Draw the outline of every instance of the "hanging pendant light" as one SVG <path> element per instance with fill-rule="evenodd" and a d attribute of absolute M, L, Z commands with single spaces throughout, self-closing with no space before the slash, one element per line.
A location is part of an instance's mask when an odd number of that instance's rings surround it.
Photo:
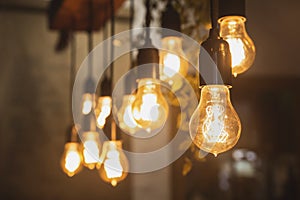
<path fill-rule="evenodd" d="M 245 13 L 245 0 L 220 0 L 219 13 L 219 18 L 218 22 L 220 23 L 220 36 L 228 42 L 230 48 L 232 60 L 232 72 L 235 77 L 239 74 L 244 72 L 250 68 L 254 61 L 256 53 L 255 46 L 252 40 L 249 36 L 246 30 L 245 25 L 246 20 Z"/>
<path fill-rule="evenodd" d="M 64 147 L 64 152 L 62 156 L 61 163 L 61 167 L 64 172 L 65 173 L 70 177 L 74 176 L 76 174 L 82 169 L 82 156 L 80 150 L 80 142 L 78 136 L 77 131 L 74 125 L 67 131 L 67 140 Z"/>
<path fill-rule="evenodd" d="M 82 147 L 83 161 L 84 166 L 91 170 L 95 168 L 99 162 L 99 159 L 101 151 L 101 142 L 99 134 L 97 131 L 96 120 L 94 113 L 95 112 L 91 112 L 87 115 L 83 116 L 83 121 L 82 126 L 80 130 L 81 134 Z"/>
<path fill-rule="evenodd" d="M 117 113 L 118 124 L 122 130 L 123 131 L 131 135 L 137 133 L 140 129 L 137 122 L 135 120 L 133 116 L 132 105 L 136 98 L 136 94 L 135 94 L 131 91 L 136 87 L 131 85 L 133 85 L 132 79 L 133 81 L 135 74 L 130 74 L 131 76 L 126 77 L 125 82 L 125 94 L 123 97 L 122 104 L 120 108 Z"/>
<path fill-rule="evenodd" d="M 201 49 L 199 59 L 199 70 L 201 74 L 200 82 L 201 92 L 200 102 L 193 114 L 191 118 L 189 127 L 191 136 L 195 145 L 202 150 L 214 154 L 215 156 L 232 148 L 237 142 L 240 136 L 241 130 L 241 125 L 240 120 L 233 107 L 230 101 L 229 89 L 231 86 L 231 56 L 228 43 L 226 41 L 219 37 L 219 32 L 217 28 L 217 14 L 218 0 L 211 0 L 211 11 L 212 27 L 208 39 L 201 44 Z"/>
<path fill-rule="evenodd" d="M 138 66 L 143 66 L 138 68 L 138 78 L 139 76 L 137 93 L 134 101 L 132 104 L 132 111 L 134 120 L 136 121 L 139 127 L 145 130 L 149 133 L 155 133 L 161 129 L 167 120 L 169 109 L 168 105 L 164 97 L 161 92 L 160 81 L 158 80 L 159 76 L 157 68 L 159 60 L 159 54 L 158 50 L 153 45 L 150 36 L 150 32 L 149 28 L 151 19 L 151 9 L 150 2 L 151 1 L 147 0 L 145 5 L 147 9 L 146 16 L 146 37 L 144 45 L 139 51 L 137 56 L 137 60 Z"/>
<path fill-rule="evenodd" d="M 160 79 L 169 83 L 172 87 L 172 91 L 174 92 L 180 89 L 182 84 L 182 79 L 180 76 L 184 77 L 187 73 L 189 65 L 187 61 L 186 57 L 182 49 L 182 39 L 180 34 L 181 30 L 180 16 L 173 6 L 171 0 L 169 0 L 165 10 L 162 14 L 162 28 L 170 29 L 174 31 L 164 30 L 163 29 L 161 43 L 162 41 L 162 49 L 164 49 L 160 51 Z"/>
<path fill-rule="evenodd" d="M 111 91 L 110 81 L 108 77 L 106 75 L 105 77 L 102 81 L 100 87 L 100 95 L 99 95 L 97 104 L 95 109 L 95 113 L 97 121 L 97 124 L 98 128 L 103 129 L 106 123 L 107 118 L 108 118 L 111 113 L 112 105 Z"/>
<path fill-rule="evenodd" d="M 98 128 L 103 129 L 106 123 L 108 117 L 110 116 L 112 107 L 111 88 L 111 81 L 109 77 L 107 71 L 102 81 L 101 82 L 99 89 L 99 96 L 97 100 L 97 104 L 95 109 L 95 113 L 97 121 L 97 124 Z M 108 35 L 108 30 L 107 25 L 104 25 L 103 30 L 103 41 L 107 39 Z M 103 51 L 102 60 L 103 58 L 103 66 L 105 66 L 107 62 L 107 58 L 108 56 L 106 51 Z"/>
<path fill-rule="evenodd" d="M 129 164 L 128 166 L 128 161 L 122 149 L 122 140 L 116 140 L 117 136 L 116 124 L 111 117 L 111 141 L 105 141 L 103 145 L 102 152 L 100 159 L 99 165 L 97 166 L 99 170 L 99 174 L 103 181 L 110 183 L 114 187 L 121 181 L 125 179 L 127 175 Z M 111 22 L 112 20 L 111 26 L 112 30 L 111 31 L 112 37 L 114 34 L 114 0 L 110 0 L 111 8 Z M 112 92 L 111 89 L 114 88 L 113 78 L 112 80 L 114 70 L 112 63 L 111 67 L 110 76 L 111 78 L 109 82 L 110 87 L 110 93 Z M 113 41 L 111 44 L 111 57 L 113 58 L 114 56 Z"/>
<path fill-rule="evenodd" d="M 86 92 L 82 97 L 90 96 L 91 106 L 87 107 L 90 109 L 88 113 L 83 116 L 82 126 L 80 131 L 81 133 L 82 146 L 83 162 L 84 166 L 91 170 L 95 168 L 99 162 L 99 159 L 101 151 L 101 142 L 99 134 L 97 131 L 97 123 L 95 114 L 96 96 L 94 89 L 96 84 L 93 79 L 93 53 L 91 53 L 93 48 L 93 17 L 94 19 L 93 12 L 93 1 L 89 0 L 89 28 L 87 32 L 88 36 L 88 51 L 90 54 L 88 58 L 88 75 L 85 87 Z"/>
<path fill-rule="evenodd" d="M 114 140 L 110 141 L 105 141 L 103 145 L 103 148 L 101 158 L 101 166 L 99 170 L 99 174 L 102 180 L 110 184 L 115 187 L 118 183 L 126 178 L 129 166 L 128 161 L 122 149 L 122 141 L 118 140 Z"/>
<path fill-rule="evenodd" d="M 77 130 L 74 124 L 72 122 L 72 125 L 68 128 L 67 133 L 66 142 L 64 146 L 64 151 L 61 160 L 61 167 L 63 171 L 67 176 L 71 177 L 81 171 L 82 167 L 82 157 L 80 145 L 80 142 Z M 70 42 L 71 47 L 70 66 L 70 78 L 69 76 L 70 83 L 70 87 L 69 102 L 71 102 L 72 96 L 72 92 L 75 74 L 76 58 L 76 43 L 74 38 L 73 33 L 71 33 Z M 71 115 L 72 117 L 72 113 L 70 112 L 70 117 Z M 72 110 L 70 107 L 70 111 L 71 111 Z"/>
<path fill-rule="evenodd" d="M 92 170 L 96 167 L 100 160 L 101 148 L 101 143 L 99 135 L 99 133 L 95 131 L 87 131 L 83 133 L 81 138 L 82 142 L 82 147 L 83 161 L 83 165 L 89 169 Z"/>
<path fill-rule="evenodd" d="M 133 60 L 133 54 L 131 50 L 130 52 L 130 72 L 125 78 L 125 85 L 124 83 L 125 89 L 125 94 L 123 97 L 121 106 L 117 113 L 117 118 L 119 126 L 121 130 L 131 135 L 137 133 L 140 129 L 140 128 L 135 120 L 133 116 L 132 109 L 132 105 L 136 97 L 136 94 L 134 90 L 136 89 L 136 82 L 132 80 L 136 80 L 137 76 Z M 130 0 L 130 29 L 131 27 L 130 34 L 130 44 L 131 48 L 129 49 L 134 49 L 133 42 L 133 33 L 132 29 L 133 29 L 134 7 L 134 0 Z"/>

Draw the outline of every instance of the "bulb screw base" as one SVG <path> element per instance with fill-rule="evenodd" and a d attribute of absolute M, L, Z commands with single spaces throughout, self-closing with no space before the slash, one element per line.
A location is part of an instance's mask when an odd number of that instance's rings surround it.
<path fill-rule="evenodd" d="M 219 18 L 221 18 L 227 16 L 241 16 L 245 17 L 245 0 L 219 0 Z"/>
<path fill-rule="evenodd" d="M 200 86 L 207 85 L 226 85 L 231 86 L 232 73 L 231 62 L 231 55 L 229 47 L 229 44 L 218 35 L 218 29 L 210 29 L 210 34 L 208 39 L 201 44 L 199 59 L 200 82 Z"/>

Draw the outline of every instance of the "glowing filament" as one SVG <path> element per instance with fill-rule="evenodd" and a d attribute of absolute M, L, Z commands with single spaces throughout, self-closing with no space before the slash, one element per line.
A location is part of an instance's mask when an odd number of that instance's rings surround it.
<path fill-rule="evenodd" d="M 79 152 L 75 150 L 70 150 L 66 153 L 65 162 L 65 167 L 70 173 L 74 173 L 79 167 L 81 163 L 81 158 Z"/>
<path fill-rule="evenodd" d="M 90 113 L 93 107 L 93 97 L 92 95 L 87 93 L 88 94 L 84 94 L 83 98 L 82 111 L 83 114 L 86 115 Z"/>
<path fill-rule="evenodd" d="M 84 142 L 84 148 L 83 152 L 84 158 L 84 162 L 87 164 L 97 163 L 98 161 L 98 156 L 100 152 L 98 146 L 98 145 L 96 141 L 89 140 Z"/>
<path fill-rule="evenodd" d="M 224 107 L 221 105 L 214 105 L 206 107 L 206 111 L 207 117 L 204 122 L 202 129 L 203 134 L 205 139 L 209 143 L 217 143 L 217 142 L 221 143 L 225 143 L 228 137 L 228 133 L 225 131 L 224 118 L 225 118 L 224 113 Z"/>
<path fill-rule="evenodd" d="M 171 53 L 167 53 L 164 58 L 163 62 L 164 66 L 163 71 L 164 75 L 166 75 L 168 77 L 172 77 L 177 73 L 179 72 L 180 68 L 180 58 L 176 55 Z"/>
<path fill-rule="evenodd" d="M 111 111 L 111 97 L 105 96 L 103 97 L 99 97 L 98 102 L 98 103 L 95 113 L 96 111 L 97 119 L 97 126 L 102 129 L 104 126 L 106 122 L 106 118 L 110 115 Z"/>
<path fill-rule="evenodd" d="M 115 150 L 114 150 L 107 152 L 107 158 L 104 163 L 104 167 L 106 172 L 106 174 L 109 179 L 118 178 L 122 176 L 123 169 L 119 159 L 119 152 Z"/>
<path fill-rule="evenodd" d="M 240 66 L 245 59 L 245 54 L 244 45 L 242 40 L 238 38 L 228 38 L 226 41 L 229 43 L 230 51 L 232 55 L 232 68 Z"/>

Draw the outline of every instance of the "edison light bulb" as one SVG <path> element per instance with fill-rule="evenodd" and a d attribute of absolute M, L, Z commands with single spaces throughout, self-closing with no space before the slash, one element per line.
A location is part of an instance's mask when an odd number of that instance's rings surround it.
<path fill-rule="evenodd" d="M 128 133 L 133 134 L 137 132 L 139 128 L 136 121 L 134 120 L 132 110 L 132 105 L 135 99 L 135 95 L 124 95 L 122 105 L 117 115 L 118 120 L 120 128 L 124 131 Z"/>
<path fill-rule="evenodd" d="M 162 48 L 166 50 L 164 50 L 160 51 L 160 66 L 161 64 L 160 71 L 160 78 L 165 81 L 172 85 L 178 81 L 181 81 L 179 74 L 182 76 L 186 76 L 188 69 L 188 63 L 185 58 L 185 55 L 182 49 L 182 40 L 180 37 L 170 36 L 168 37 L 164 37 L 162 40 Z M 173 89 L 177 90 L 180 88 L 175 88 Z M 180 85 L 177 82 L 176 86 Z"/>
<path fill-rule="evenodd" d="M 85 93 L 82 98 L 82 114 L 86 115 L 90 113 L 92 111 L 94 103 L 94 94 L 89 93 Z"/>
<path fill-rule="evenodd" d="M 61 166 L 64 172 L 70 177 L 74 176 L 77 173 L 81 170 L 82 157 L 80 153 L 79 143 L 75 142 L 69 142 L 65 144 L 65 146 L 64 151 L 61 162 Z"/>
<path fill-rule="evenodd" d="M 110 183 L 114 188 L 117 184 L 117 183 L 125 179 L 127 175 L 128 169 L 128 161 L 122 149 L 122 143 L 119 139 L 118 141 L 105 141 L 103 145 L 103 151 L 101 157 L 102 164 L 101 165 L 99 172 L 100 176 L 104 181 Z"/>
<path fill-rule="evenodd" d="M 198 106 L 191 118 L 190 125 L 190 133 L 194 143 L 199 148 L 204 151 L 209 152 L 217 156 L 217 154 L 224 152 L 232 148 L 237 142 L 240 136 L 241 130 L 241 123 L 239 118 L 230 101 L 229 90 L 227 86 L 223 85 L 207 85 L 202 88 L 200 101 Z"/>
<path fill-rule="evenodd" d="M 236 76 L 244 72 L 250 68 L 254 61 L 256 52 L 254 43 L 248 35 L 246 31 L 245 24 L 246 18 L 239 16 L 227 16 L 219 19 L 220 27 L 220 35 L 223 39 L 227 41 L 229 45 L 232 59 L 232 72 L 234 76 Z"/>
<path fill-rule="evenodd" d="M 149 78 L 145 78 L 140 80 L 138 84 L 138 90 L 134 101 L 132 107 L 133 118 L 134 118 L 138 125 L 140 127 L 144 129 L 148 132 L 159 129 L 163 126 L 166 121 L 168 114 L 169 107 L 164 97 L 161 92 L 160 86 L 160 82 L 158 80 Z"/>
<path fill-rule="evenodd" d="M 83 165 L 90 169 L 94 169 L 99 162 L 100 153 L 101 145 L 99 136 L 98 132 L 92 131 L 88 131 L 90 132 L 84 132 L 82 136 L 83 152 Z"/>
<path fill-rule="evenodd" d="M 112 100 L 110 96 L 102 96 L 98 98 L 98 103 L 96 107 L 95 112 L 97 120 L 97 126 L 102 129 L 104 126 L 106 122 L 106 118 L 110 115 L 111 111 L 112 104 Z"/>

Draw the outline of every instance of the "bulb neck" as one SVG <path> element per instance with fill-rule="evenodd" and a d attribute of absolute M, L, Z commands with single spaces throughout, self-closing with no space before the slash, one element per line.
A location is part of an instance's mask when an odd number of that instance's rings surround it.
<path fill-rule="evenodd" d="M 133 103 L 133 102 L 135 99 L 135 95 L 129 95 L 131 94 L 127 95 L 124 95 L 123 98 L 123 105 L 126 104 L 126 105 L 132 103 Z"/>
<path fill-rule="evenodd" d="M 210 99 L 207 101 L 210 101 L 212 103 L 222 103 L 228 100 L 229 96 L 230 96 L 229 92 L 229 88 L 227 86 L 217 85 L 207 85 L 203 87 L 201 91 L 201 96 L 205 96 L 209 98 L 206 99 Z"/>
<path fill-rule="evenodd" d="M 236 37 L 244 35 L 246 31 L 245 26 L 245 24 L 246 18 L 241 16 L 227 16 L 219 19 L 220 27 L 220 33 L 221 37 L 225 37 L 223 38 L 225 39 L 229 37 Z"/>
<path fill-rule="evenodd" d="M 162 39 L 162 47 L 168 50 L 174 51 L 177 52 L 181 50 L 182 48 L 182 41 L 181 37 L 169 36 L 170 37 L 166 37 Z"/>
<path fill-rule="evenodd" d="M 115 140 L 113 141 L 108 141 L 104 142 L 108 144 L 107 145 L 108 150 L 115 150 L 123 148 L 122 147 L 122 141 L 120 140 Z"/>
<path fill-rule="evenodd" d="M 138 90 L 141 91 L 141 89 L 143 93 L 157 92 L 160 92 L 160 84 L 159 80 L 155 79 L 146 78 L 144 79 L 139 80 L 138 85 Z"/>

